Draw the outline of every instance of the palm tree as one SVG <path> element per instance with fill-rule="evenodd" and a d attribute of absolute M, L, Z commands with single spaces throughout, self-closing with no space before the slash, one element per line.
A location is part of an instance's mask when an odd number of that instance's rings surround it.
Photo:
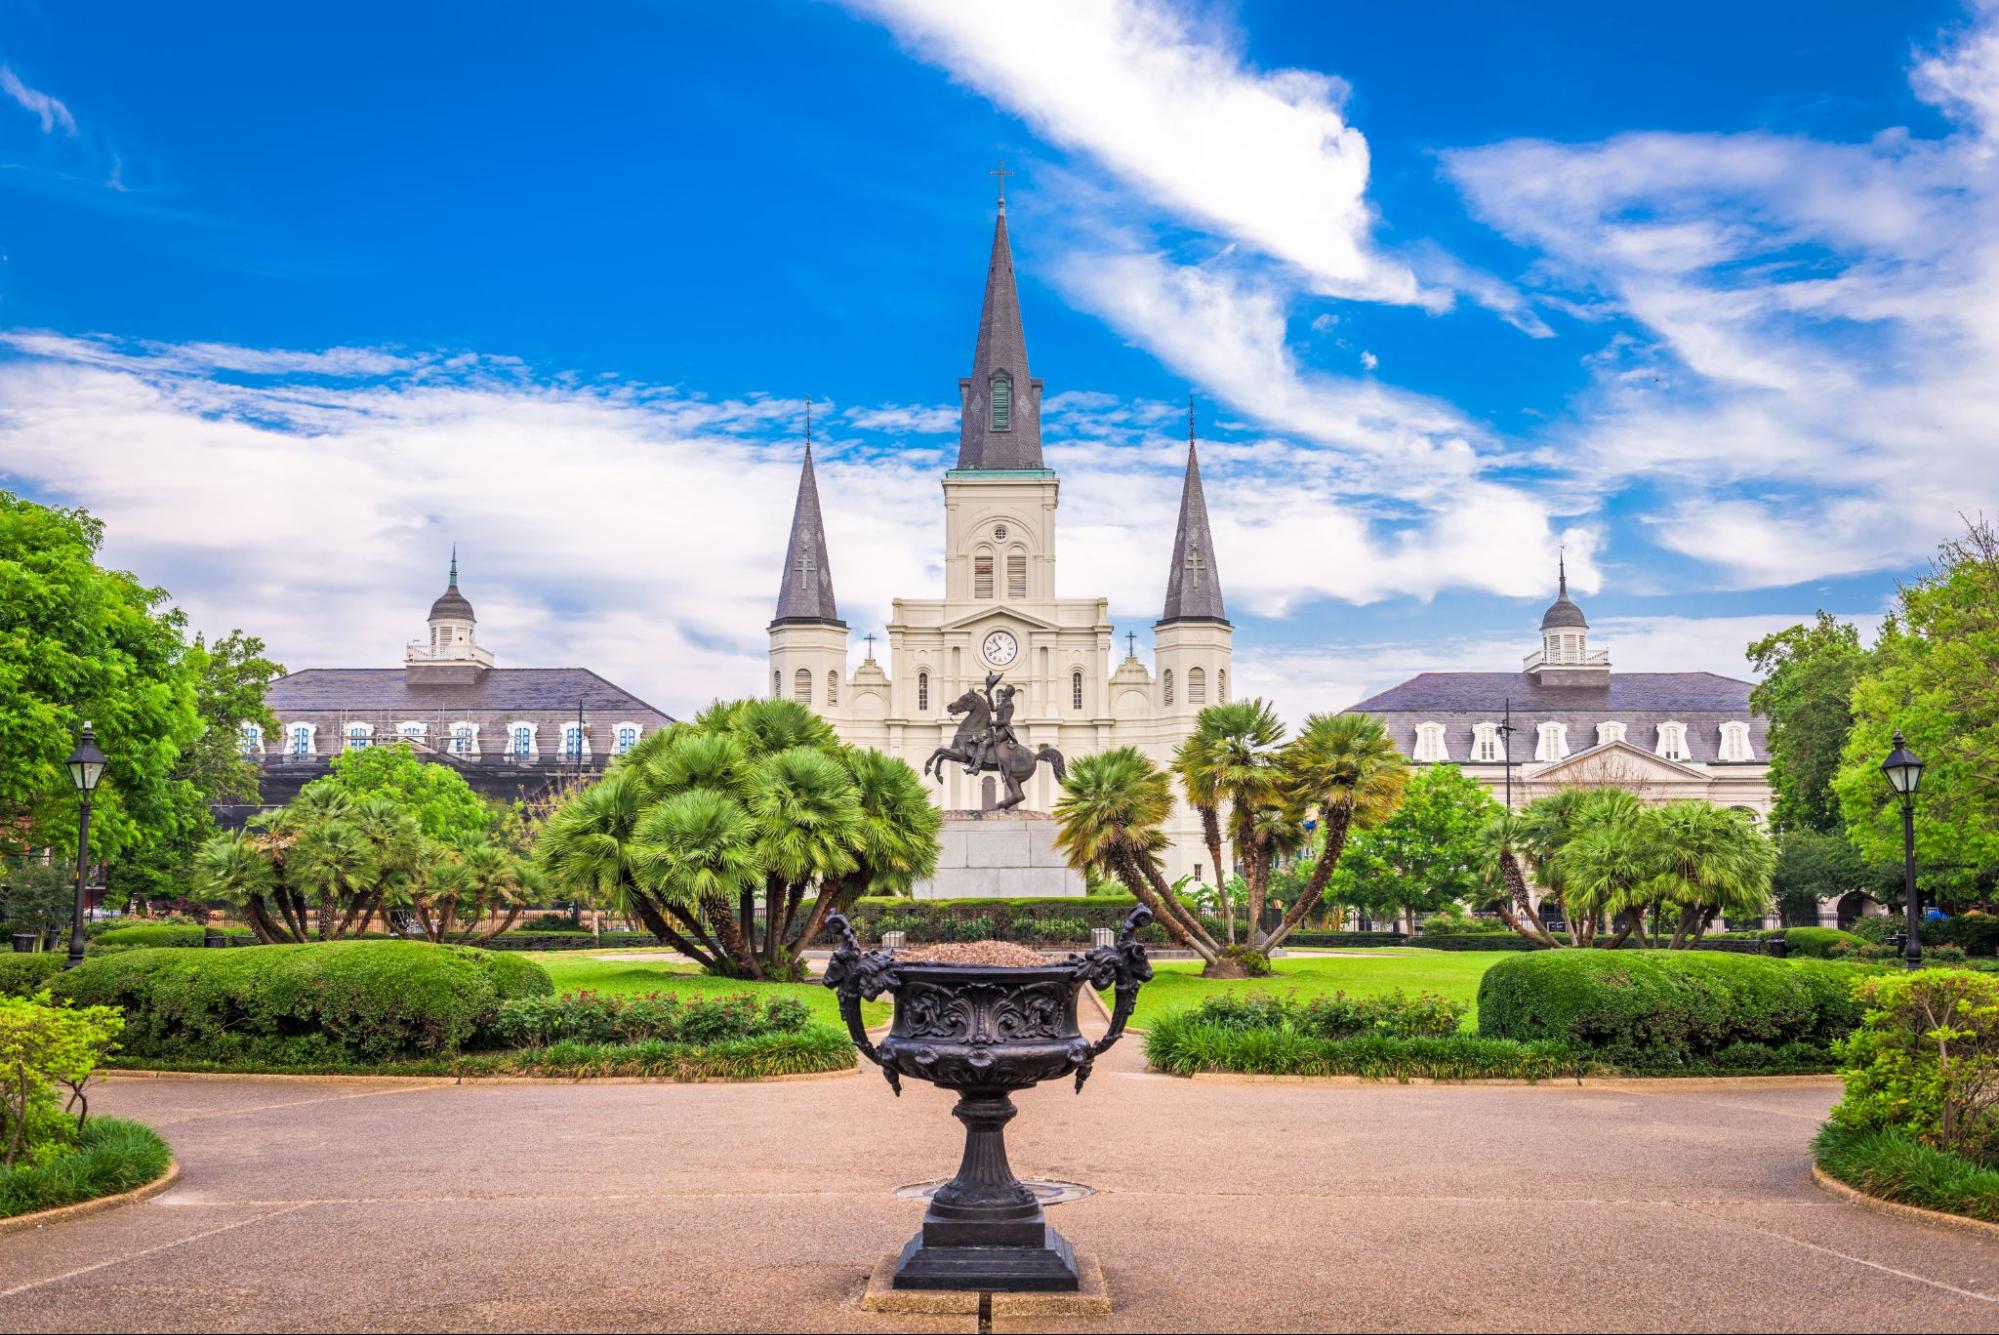
<path fill-rule="evenodd" d="M 1220 807 L 1226 801 L 1230 814 L 1228 834 L 1238 863 L 1245 865 L 1249 916 L 1252 932 L 1260 919 L 1268 884 L 1268 858 L 1259 861 L 1249 857 L 1252 832 L 1258 827 L 1260 816 L 1279 800 L 1281 789 L 1275 754 L 1284 730 L 1273 709 L 1263 699 L 1253 698 L 1208 706 L 1197 717 L 1194 730 L 1177 750 L 1173 767 L 1191 806 L 1201 818 L 1204 838 L 1221 895 L 1227 943 L 1236 943 L 1233 897 L 1227 893 L 1229 869 L 1223 861 Z"/>
<path fill-rule="evenodd" d="M 1408 766 L 1379 720 L 1364 714 L 1309 715 L 1302 731 L 1280 752 L 1279 763 L 1289 798 L 1298 808 L 1318 807 L 1324 842 L 1314 873 L 1274 930 L 1265 935 L 1252 923 L 1251 947 L 1266 953 L 1277 946 L 1318 905 L 1352 828 L 1373 826 L 1388 818 L 1400 805 L 1408 777 Z"/>
<path fill-rule="evenodd" d="M 239 829 L 213 835 L 197 851 L 193 861 L 195 886 L 201 897 L 221 899 L 243 910 L 260 944 L 274 944 L 290 936 L 272 916 L 267 898 L 276 887 L 278 878 L 275 865 L 256 836 Z"/>
<path fill-rule="evenodd" d="M 807 745 L 798 745 L 755 760 L 745 776 L 743 805 L 755 822 L 757 857 L 766 878 L 767 899 L 762 949 L 764 970 L 791 972 L 779 962 L 780 947 L 807 887 L 819 887 L 854 870 L 858 862 L 853 850 L 862 826 L 857 789 L 837 756 Z M 745 915 L 745 935 L 754 928 L 754 920 Z"/>
<path fill-rule="evenodd" d="M 1621 912 L 1631 915 L 1626 926 L 1611 945 L 1619 945 L 1639 923 L 1657 893 L 1661 848 L 1654 813 L 1642 809 L 1625 818 L 1609 817 L 1585 821 L 1549 858 L 1565 889 L 1564 904 L 1572 927 L 1572 942 L 1580 948 L 1592 944 L 1580 925 L 1584 921 L 1613 921 Z"/>
<path fill-rule="evenodd" d="M 794 951 L 817 937 L 830 911 L 849 909 L 856 898 L 867 893 L 896 896 L 909 895 L 916 881 L 935 873 L 943 818 L 912 767 L 893 757 L 873 749 L 843 747 L 841 758 L 858 797 L 858 820 L 850 847 L 856 863 L 843 877 L 821 883 L 809 912 L 790 926 L 786 947 Z"/>
<path fill-rule="evenodd" d="M 1503 920 L 1520 935 L 1545 946 L 1560 944 L 1545 930 L 1533 905 L 1523 864 L 1528 849 L 1534 841 L 1534 834 L 1522 812 L 1506 809 L 1495 815 L 1482 832 L 1487 852 L 1486 865 L 1497 880 L 1494 903 Z"/>
<path fill-rule="evenodd" d="M 764 868 L 758 854 L 755 823 L 739 803 L 719 789 L 691 788 L 648 807 L 639 821 L 633 841 L 632 871 L 659 903 L 676 905 L 684 912 L 702 912 L 719 933 L 724 956 L 710 965 L 710 971 L 762 979 L 764 974 L 751 942 L 743 937 L 729 907 L 732 900 L 753 894 L 764 878 Z"/>
<path fill-rule="evenodd" d="M 328 820 L 303 830 L 288 852 L 286 877 L 292 887 L 315 903 L 316 930 L 319 940 L 334 939 L 336 922 L 350 922 L 356 905 L 375 893 L 378 872 L 369 840 L 356 825 L 344 820 Z"/>
<path fill-rule="evenodd" d="M 1669 948 L 1678 948 L 1703 934 L 1718 915 L 1760 916 L 1768 911 L 1770 882 L 1775 865 L 1775 849 L 1742 813 L 1693 798 L 1669 803 L 1658 811 L 1662 900 L 1678 904 L 1682 910 Z"/>
<path fill-rule="evenodd" d="M 1159 854 L 1169 843 L 1163 828 L 1174 802 L 1169 776 L 1135 747 L 1121 747 L 1077 759 L 1070 766 L 1053 814 L 1058 824 L 1056 843 L 1073 867 L 1118 881 L 1151 910 L 1166 932 L 1213 967 L 1223 952 L 1163 877 Z"/>

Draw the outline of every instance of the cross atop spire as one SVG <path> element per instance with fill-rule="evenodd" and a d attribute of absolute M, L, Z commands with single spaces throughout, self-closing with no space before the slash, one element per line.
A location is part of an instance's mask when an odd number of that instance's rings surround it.
<path fill-rule="evenodd" d="M 1016 470 L 1044 468 L 1040 424 L 1041 386 L 1030 374 L 1003 202 L 996 218 L 971 376 L 961 380 L 961 437 L 958 470 Z"/>
<path fill-rule="evenodd" d="M 997 178 L 998 184 L 998 208 L 1003 213 L 1005 208 L 1004 183 L 1006 178 L 1015 174 L 1005 169 L 1003 156 L 998 161 L 997 168 L 987 174 Z"/>
<path fill-rule="evenodd" d="M 809 436 L 810 400 L 807 401 L 808 433 L 774 622 L 813 622 L 844 627 L 844 623 L 838 619 Z"/>
<path fill-rule="evenodd" d="M 1189 453 L 1161 623 L 1186 620 L 1227 622 L 1214 554 L 1214 548 L 1198 464 L 1193 397 L 1189 396 Z"/>

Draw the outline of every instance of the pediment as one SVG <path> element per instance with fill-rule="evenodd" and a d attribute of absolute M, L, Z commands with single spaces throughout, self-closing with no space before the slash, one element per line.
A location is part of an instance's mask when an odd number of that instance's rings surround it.
<path fill-rule="evenodd" d="M 1709 783 L 1712 777 L 1703 770 L 1665 758 L 1624 741 L 1616 741 L 1591 747 L 1532 770 L 1524 776 L 1534 783 L 1541 783 L 1632 786 L 1645 783 Z"/>
<path fill-rule="evenodd" d="M 982 606 L 971 612 L 942 622 L 939 629 L 945 631 L 969 629 L 985 622 L 1016 623 L 1038 630 L 1060 630 L 1058 623 L 1036 616 L 1009 605 Z"/>

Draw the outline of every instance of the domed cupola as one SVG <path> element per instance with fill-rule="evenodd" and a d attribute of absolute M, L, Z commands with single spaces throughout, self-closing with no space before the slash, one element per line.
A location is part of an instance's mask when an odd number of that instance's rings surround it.
<path fill-rule="evenodd" d="M 1544 685 L 1577 686 L 1604 686 L 1608 684 L 1610 669 L 1609 654 L 1604 650 L 1591 651 L 1588 646 L 1588 622 L 1580 606 L 1572 600 L 1567 589 L 1565 557 L 1558 564 L 1558 596 L 1545 612 L 1540 623 L 1541 650 L 1526 659 L 1525 670 Z"/>
<path fill-rule="evenodd" d="M 475 636 L 476 619 L 472 605 L 458 589 L 456 551 L 453 547 L 447 590 L 434 601 L 429 612 L 426 639 L 409 643 L 406 655 L 405 679 L 412 685 L 461 684 L 478 678 L 494 661 L 492 653 L 476 644 Z"/>

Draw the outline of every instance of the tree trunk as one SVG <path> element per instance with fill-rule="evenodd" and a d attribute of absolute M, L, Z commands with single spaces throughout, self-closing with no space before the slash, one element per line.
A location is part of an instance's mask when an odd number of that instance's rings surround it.
<path fill-rule="evenodd" d="M 1218 956 L 1222 948 L 1200 921 L 1197 913 L 1187 907 L 1150 858 L 1134 858 L 1155 893 L 1167 907 L 1179 917 L 1198 953 L 1204 947 Z"/>
<path fill-rule="evenodd" d="M 666 905 L 663 909 L 641 893 L 631 892 L 624 898 L 632 913 L 658 940 L 670 944 L 677 950 L 693 959 L 705 969 L 714 970 L 720 967 L 723 952 L 717 944 L 701 930 L 698 918 L 675 905 Z M 680 920 L 688 936 L 668 924 L 668 914 Z M 697 934 L 706 940 L 705 948 L 696 945 L 689 937 Z"/>
<path fill-rule="evenodd" d="M 704 910 L 713 921 L 725 955 L 743 974 L 757 981 L 764 981 L 764 973 L 748 939 L 725 901 L 717 896 L 703 901 Z M 754 912 L 748 906 L 748 891 L 736 908 L 745 918 Z"/>
<path fill-rule="evenodd" d="M 1198 939 L 1191 933 L 1183 916 L 1176 914 L 1165 898 L 1156 892 L 1152 880 L 1147 878 L 1144 857 L 1121 852 L 1116 858 L 1114 870 L 1118 878 L 1144 906 L 1151 910 L 1155 919 L 1174 941 L 1197 954 L 1205 961 L 1211 962 L 1219 953 L 1204 932 Z"/>
<path fill-rule="evenodd" d="M 522 905 L 515 904 L 509 907 L 507 914 L 497 927 L 479 936 L 471 943 L 478 946 L 484 946 L 510 929 L 523 911 Z"/>
<path fill-rule="evenodd" d="M 1669 944 L 1668 949 L 1679 949 L 1683 948 L 1694 925 L 1698 918 L 1698 909 L 1690 905 L 1683 907 L 1672 938 Z"/>
<path fill-rule="evenodd" d="M 805 918 L 794 929 L 788 930 L 788 945 L 792 950 L 802 952 L 823 929 L 826 919 L 836 906 L 844 909 L 839 900 L 842 882 L 827 881 L 821 883 Z"/>
<path fill-rule="evenodd" d="M 1510 849 L 1502 849 L 1500 856 L 1500 867 L 1502 879 L 1513 907 L 1513 912 L 1509 914 L 1502 909 L 1502 918 L 1519 934 L 1529 940 L 1549 948 L 1559 948 L 1560 944 L 1547 932 L 1534 908 L 1517 855 Z"/>
<path fill-rule="evenodd" d="M 1233 903 L 1223 865 L 1221 832 L 1218 813 L 1213 806 L 1203 805 L 1197 807 L 1202 821 L 1204 841 L 1210 856 L 1224 922 L 1225 934 L 1228 944 L 1234 945 L 1237 938 Z"/>
<path fill-rule="evenodd" d="M 1260 940 L 1260 927 L 1253 922 L 1251 932 L 1252 947 L 1265 954 L 1276 948 L 1319 903 L 1342 852 L 1353 812 L 1349 806 L 1333 806 L 1322 810 L 1322 824 L 1325 830 L 1325 842 L 1311 879 L 1274 929 Z"/>

